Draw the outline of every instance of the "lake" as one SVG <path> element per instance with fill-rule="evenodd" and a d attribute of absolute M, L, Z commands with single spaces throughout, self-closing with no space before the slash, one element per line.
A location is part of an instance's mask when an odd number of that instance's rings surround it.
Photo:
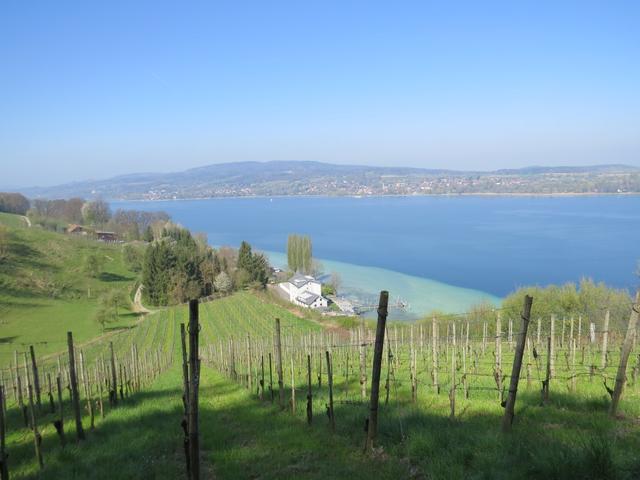
<path fill-rule="evenodd" d="M 458 196 L 454 197 L 337 197 L 238 198 L 147 202 L 112 202 L 112 208 L 129 208 L 145 210 L 165 210 L 176 221 L 196 232 L 205 232 L 211 244 L 237 246 L 244 239 L 255 248 L 268 252 L 274 265 L 283 264 L 288 233 L 308 234 L 312 237 L 314 256 L 321 260 L 326 272 L 339 271 L 347 290 L 374 296 L 383 287 L 410 304 L 407 316 L 417 316 L 435 308 L 451 312 L 459 312 L 482 300 L 494 303 L 518 287 L 523 285 L 575 282 L 586 276 L 619 288 L 633 288 L 639 282 L 635 272 L 640 254 L 640 196 L 584 196 L 538 197 Z"/>

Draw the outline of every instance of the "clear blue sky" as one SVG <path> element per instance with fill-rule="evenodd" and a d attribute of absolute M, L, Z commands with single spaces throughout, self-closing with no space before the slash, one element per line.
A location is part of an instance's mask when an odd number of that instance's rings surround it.
<path fill-rule="evenodd" d="M 333 162 L 480 169 L 538 164 L 640 163 L 640 5 L 639 1 L 465 2 L 297 2 L 85 2 L 6 0 L 0 3 L 0 186 L 43 185 L 138 171 L 171 171 L 210 163 L 247 160 L 313 160 Z"/>

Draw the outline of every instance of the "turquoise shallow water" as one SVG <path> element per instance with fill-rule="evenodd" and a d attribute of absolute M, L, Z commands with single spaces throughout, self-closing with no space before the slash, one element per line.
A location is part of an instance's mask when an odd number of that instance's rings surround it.
<path fill-rule="evenodd" d="M 433 280 L 409 275 L 382 268 L 360 266 L 342 262 L 318 259 L 322 264 L 324 274 L 328 276 L 334 271 L 340 275 L 343 285 L 340 293 L 352 298 L 370 303 L 376 302 L 380 290 L 388 290 L 393 301 L 399 298 L 409 305 L 404 309 L 392 308 L 391 317 L 411 319 L 417 318 L 433 310 L 438 310 L 450 313 L 458 313 L 466 311 L 473 305 L 486 301 L 496 305 L 500 303 L 500 298 L 481 291 L 454 286 Z M 272 265 L 278 267 L 285 267 L 287 263 L 286 254 L 270 251 L 265 251 L 269 258 Z"/>

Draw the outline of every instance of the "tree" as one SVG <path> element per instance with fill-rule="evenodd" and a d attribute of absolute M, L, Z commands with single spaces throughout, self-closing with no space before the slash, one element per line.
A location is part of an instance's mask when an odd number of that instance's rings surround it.
<path fill-rule="evenodd" d="M 335 295 L 337 295 L 341 286 L 342 286 L 342 281 L 341 277 L 338 273 L 334 271 L 331 275 L 331 278 L 329 283 L 331 286 Z"/>
<path fill-rule="evenodd" d="M 137 272 L 142 271 L 144 257 L 143 253 L 140 248 L 137 248 L 132 245 L 125 245 L 123 249 L 123 256 L 126 263 L 130 270 Z"/>
<path fill-rule="evenodd" d="M 94 316 L 95 321 L 100 324 L 103 331 L 104 331 L 106 323 L 108 323 L 111 319 L 111 317 L 108 311 L 104 309 L 100 308 L 96 311 L 96 312 Z"/>
<path fill-rule="evenodd" d="M 146 229 L 144 233 L 143 240 L 147 242 L 153 242 L 154 240 L 154 233 L 153 229 L 149 224 Z"/>
<path fill-rule="evenodd" d="M 100 274 L 102 270 L 104 262 L 103 258 L 97 254 L 91 253 L 86 257 L 85 261 L 84 270 L 90 277 L 97 278 Z"/>
<path fill-rule="evenodd" d="M 288 236 L 287 252 L 288 266 L 291 271 L 295 272 L 310 273 L 313 267 L 312 242 L 310 236 L 301 236 L 294 234 Z"/>
<path fill-rule="evenodd" d="M 227 273 L 223 271 L 218 274 L 215 278 L 214 282 L 214 286 L 215 290 L 222 293 L 226 293 L 230 292 L 232 288 L 232 284 L 231 279 Z"/>
<path fill-rule="evenodd" d="M 6 226 L 0 224 L 0 261 L 4 260 L 8 258 L 9 244 L 9 239 L 8 230 Z"/>
<path fill-rule="evenodd" d="M 5 192 L 0 192 L 0 212 L 12 213 L 13 214 L 25 215 L 29 209 L 30 203 L 28 199 L 23 195 L 19 193 Z"/>
<path fill-rule="evenodd" d="M 101 199 L 97 199 L 97 200 L 85 203 L 82 208 L 82 214 L 85 224 L 101 226 L 105 225 L 111 217 L 111 211 L 108 203 Z"/>
<path fill-rule="evenodd" d="M 246 270 L 248 273 L 251 269 L 252 259 L 252 250 L 250 245 L 246 241 L 242 241 L 239 249 L 238 254 L 237 267 Z"/>
<path fill-rule="evenodd" d="M 120 309 L 130 304 L 130 300 L 123 290 L 117 289 L 107 291 L 99 297 L 98 302 L 99 308 L 95 315 L 96 321 L 101 324 L 103 330 L 104 330 L 105 324 L 117 320 L 120 312 Z"/>

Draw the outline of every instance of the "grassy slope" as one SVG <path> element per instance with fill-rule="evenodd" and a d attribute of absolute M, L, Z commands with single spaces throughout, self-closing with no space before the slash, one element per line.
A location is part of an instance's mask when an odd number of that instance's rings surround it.
<path fill-rule="evenodd" d="M 0 224 L 15 228 L 25 227 L 26 223 L 23 217 L 19 215 L 16 215 L 3 212 L 0 212 Z"/>
<path fill-rule="evenodd" d="M 580 383 L 578 396 L 566 394 L 561 381 L 553 385 L 550 406 L 541 408 L 537 383 L 529 389 L 521 385 L 514 432 L 506 436 L 499 431 L 502 412 L 494 391 L 474 392 L 470 400 L 457 399 L 458 419 L 452 422 L 447 418 L 449 407 L 446 391 L 436 396 L 425 388 L 420 391 L 418 405 L 411 404 L 406 369 L 394 383 L 389 406 L 381 405 L 380 443 L 385 449 L 372 459 L 361 454 L 366 403 L 341 402 L 357 397 L 358 385 L 353 373 L 347 390 L 340 363 L 335 364 L 336 434 L 330 433 L 324 407 L 327 400 L 326 377 L 321 390 L 314 384 L 314 425 L 306 426 L 304 383 L 298 375 L 296 415 L 281 411 L 268 401 L 263 402 L 203 363 L 201 389 L 201 438 L 204 478 L 257 478 L 268 479 L 291 478 L 382 478 L 509 478 L 635 478 L 640 472 L 636 454 L 640 446 L 637 423 L 640 414 L 639 387 L 628 387 L 621 408 L 627 418 L 612 422 L 608 417 L 602 386 L 598 381 Z M 92 478 L 171 479 L 183 476 L 182 433 L 179 424 L 181 416 L 181 376 L 178 362 L 149 389 L 126 402 L 127 406 L 109 413 L 80 448 L 71 443 L 63 452 L 59 447 L 49 420 L 42 421 L 46 470 L 37 478 Z M 245 317 L 247 324 L 271 324 L 271 315 L 287 316 L 282 310 L 262 303 L 260 298 L 243 292 L 202 307 L 203 340 L 208 327 L 222 334 L 239 320 L 226 312 L 234 311 L 255 312 Z M 187 307 L 181 306 L 154 313 L 116 343 L 125 352 L 132 341 L 145 346 L 174 346 L 174 356 L 179 359 L 178 326 L 187 319 Z M 33 461 L 32 438 L 27 429 L 16 429 L 18 413 L 12 410 L 9 446 L 13 478 L 35 478 L 37 469 Z M 292 317 L 301 330 L 316 329 L 317 325 Z M 288 371 L 284 383 L 289 397 Z M 271 313 L 260 312 L 260 306 L 271 309 Z"/>
<path fill-rule="evenodd" d="M 9 227 L 9 258 L 0 262 L 0 367 L 8 362 L 14 350 L 23 350 L 27 345 L 34 344 L 39 354 L 50 353 L 64 349 L 66 331 L 71 329 L 77 342 L 82 342 L 102 334 L 101 326 L 92 319 L 97 306 L 97 298 L 101 292 L 115 288 L 129 289 L 135 280 L 134 274 L 127 269 L 122 258 L 121 247 L 46 231 L 37 228 Z M 98 278 L 89 277 L 83 270 L 85 259 L 89 253 L 97 253 L 104 258 L 104 270 Z M 108 329 L 131 325 L 136 319 L 134 314 L 123 312 L 118 322 L 109 324 Z"/>

